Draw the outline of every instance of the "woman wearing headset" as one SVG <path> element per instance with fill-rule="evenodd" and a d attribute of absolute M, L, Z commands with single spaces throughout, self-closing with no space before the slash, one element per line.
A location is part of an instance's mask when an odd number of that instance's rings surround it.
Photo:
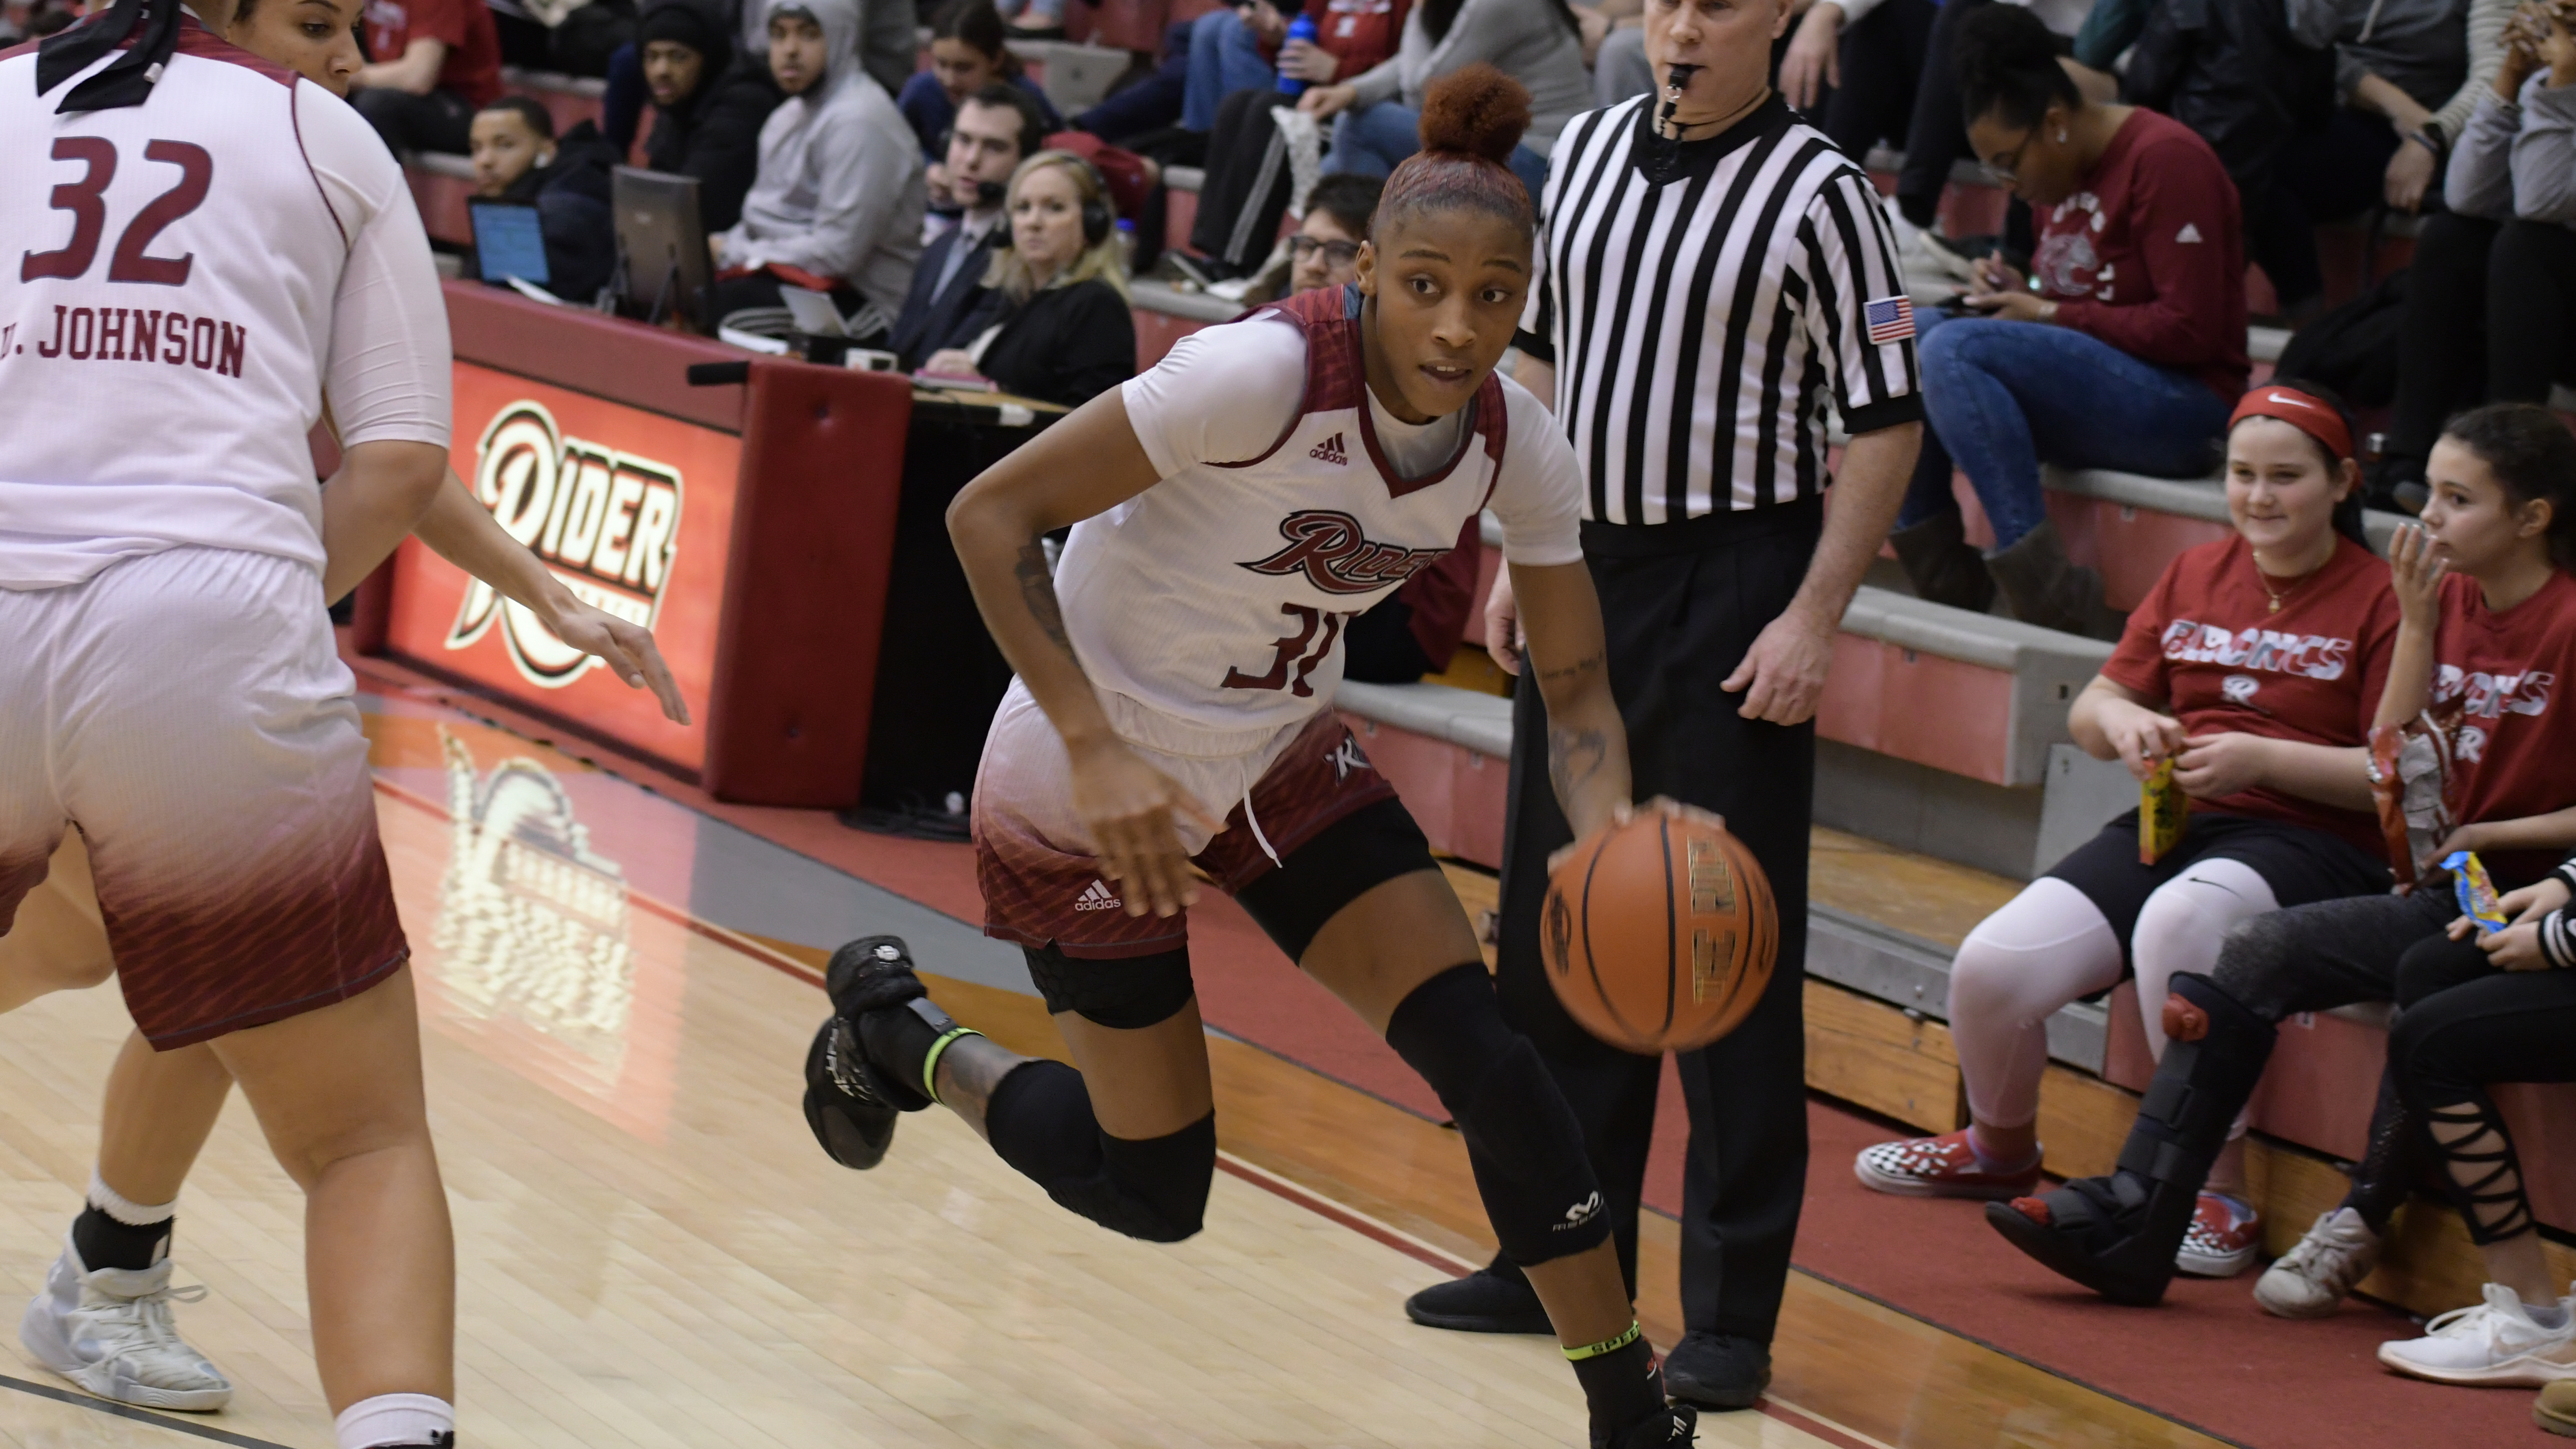
<path fill-rule="evenodd" d="M 1007 393 L 1075 407 L 1135 375 L 1136 345 L 1112 203 L 1096 171 L 1082 158 L 1063 151 L 1044 151 L 1025 160 L 1014 173 L 1007 194 L 1010 236 L 985 273 L 986 300 L 964 332 L 973 339 L 967 346 L 934 352 L 922 370 L 932 375 L 985 378 Z"/>

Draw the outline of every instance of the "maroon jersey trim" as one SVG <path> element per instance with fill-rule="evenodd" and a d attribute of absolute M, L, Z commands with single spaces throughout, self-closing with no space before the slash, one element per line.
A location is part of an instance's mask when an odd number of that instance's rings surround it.
<path fill-rule="evenodd" d="M 298 73 L 238 47 L 207 30 L 192 16 L 183 14 L 175 53 L 237 65 L 291 89 L 301 78 Z"/>
<path fill-rule="evenodd" d="M 1305 292 L 1245 315 L 1240 321 L 1272 317 L 1299 327 L 1307 342 L 1308 369 L 1300 404 L 1272 445 L 1253 459 L 1211 466 L 1238 468 L 1255 466 L 1276 455 L 1310 413 L 1355 409 L 1364 450 L 1392 499 L 1443 483 L 1469 454 L 1471 440 L 1482 434 L 1487 454 L 1496 462 L 1495 480 L 1489 480 L 1488 499 L 1499 473 L 1505 438 L 1507 412 L 1499 378 L 1490 373 L 1471 402 L 1468 426 L 1452 456 L 1435 472 L 1417 479 L 1402 479 L 1382 452 L 1366 397 L 1365 361 L 1361 338 L 1361 296 L 1355 284 Z"/>

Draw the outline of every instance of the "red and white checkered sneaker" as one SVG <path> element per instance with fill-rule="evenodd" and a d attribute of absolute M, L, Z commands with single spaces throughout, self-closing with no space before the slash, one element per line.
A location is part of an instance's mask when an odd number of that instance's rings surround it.
<path fill-rule="evenodd" d="M 2227 1195 L 2204 1192 L 2199 1194 L 2194 1217 L 2176 1254 L 2176 1269 L 2190 1275 L 2218 1278 L 2233 1277 L 2252 1265 L 2262 1240 L 2262 1218 L 2250 1205 Z"/>
<path fill-rule="evenodd" d="M 2040 1184 L 2039 1153 L 2025 1169 L 2009 1173 L 1991 1173 L 1981 1166 L 1968 1138 L 1967 1128 L 1947 1134 L 1881 1143 L 1862 1150 L 1855 1159 L 1855 1173 L 1862 1184 L 1876 1190 L 1899 1195 L 1961 1198 L 2002 1201 L 2030 1193 Z"/>

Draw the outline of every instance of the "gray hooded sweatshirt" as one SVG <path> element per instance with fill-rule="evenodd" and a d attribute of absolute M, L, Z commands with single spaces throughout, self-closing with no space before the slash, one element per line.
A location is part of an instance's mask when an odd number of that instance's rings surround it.
<path fill-rule="evenodd" d="M 788 99 L 770 114 L 760 133 L 757 174 L 738 224 L 718 238 L 721 263 L 730 268 L 782 263 L 850 283 L 889 326 L 902 308 L 921 249 L 926 187 L 918 140 L 883 87 L 858 63 L 859 0 L 768 0 L 762 16 L 796 10 L 812 16 L 824 31 L 828 58 L 825 76 L 803 94 Z M 869 330 L 870 320 L 862 315 L 857 331 Z"/>

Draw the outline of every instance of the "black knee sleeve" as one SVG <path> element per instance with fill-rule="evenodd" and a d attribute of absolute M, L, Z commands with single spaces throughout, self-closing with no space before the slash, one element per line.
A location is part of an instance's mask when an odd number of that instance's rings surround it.
<path fill-rule="evenodd" d="M 1505 1258 L 1526 1267 L 1590 1249 L 1608 1238 L 1610 1228 L 1595 1175 L 1586 1156 L 1581 1126 L 1532 1045 L 1503 1022 L 1493 987 L 1481 964 L 1467 964 L 1435 976 L 1408 995 L 1390 1018 L 1386 1040 L 1432 1087 L 1457 1124 L 1467 1145 L 1478 1188 Z"/>
<path fill-rule="evenodd" d="M 1042 1186 L 1057 1204 L 1123 1235 L 1151 1242 L 1176 1242 L 1195 1235 L 1201 1228 L 1217 1156 L 1212 1113 L 1170 1135 L 1144 1140 L 1115 1139 L 1101 1132 L 1080 1073 L 1053 1060 L 1034 1060 L 1011 1071 L 995 1089 L 987 1108 L 986 1127 L 990 1144 L 1007 1163 Z"/>
<path fill-rule="evenodd" d="M 2196 1195 L 2233 1122 L 2254 1091 L 2277 1035 L 2274 1024 L 2201 975 L 2181 972 L 2173 977 L 2161 1020 L 2170 1041 L 2118 1161 L 2118 1170 Z"/>
<path fill-rule="evenodd" d="M 1137 957 L 1110 959 L 1072 958 L 1052 944 L 1042 948 L 1023 948 L 1032 980 L 1051 1015 L 1071 1011 L 1098 1025 L 1114 1029 L 1139 1029 L 1156 1025 L 1179 1013 L 1195 996 L 1187 947 Z"/>

